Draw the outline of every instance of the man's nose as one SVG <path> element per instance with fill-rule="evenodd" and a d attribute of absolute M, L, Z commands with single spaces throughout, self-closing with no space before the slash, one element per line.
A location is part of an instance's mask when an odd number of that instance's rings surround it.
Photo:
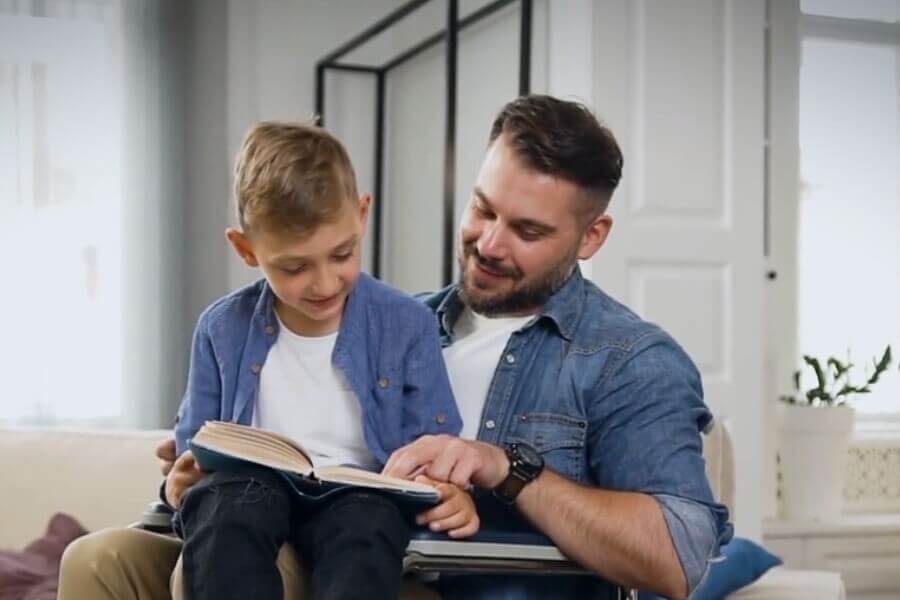
<path fill-rule="evenodd" d="M 495 223 L 485 227 L 476 244 L 476 248 L 481 256 L 492 259 L 502 259 L 506 257 L 508 250 L 504 234 L 501 227 Z"/>

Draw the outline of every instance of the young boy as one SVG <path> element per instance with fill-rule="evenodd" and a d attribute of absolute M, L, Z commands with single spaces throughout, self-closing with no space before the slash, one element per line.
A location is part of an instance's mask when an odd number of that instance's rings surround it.
<path fill-rule="evenodd" d="M 310 598 L 397 598 L 401 582 L 401 562 L 409 536 L 408 524 L 396 505 L 378 493 L 353 491 L 316 510 L 297 502 L 278 475 L 264 469 L 206 474 L 185 493 L 185 471 L 194 469 L 188 480 L 199 478 L 186 444 L 206 420 L 226 420 L 277 431 L 300 441 L 313 455 L 317 465 L 349 463 L 378 470 L 394 450 L 422 435 L 432 433 L 458 434 L 462 426 L 442 359 L 435 318 L 425 306 L 360 272 L 360 252 L 370 201 L 368 194 L 358 198 L 354 172 L 346 151 L 336 139 L 318 127 L 263 122 L 247 134 L 234 172 L 239 228 L 226 230 L 227 239 L 246 265 L 260 268 L 265 278 L 215 302 L 201 315 L 194 334 L 188 384 L 175 427 L 178 461 L 166 480 L 165 499 L 179 510 L 175 522 L 182 537 L 185 593 L 189 599 L 265 598 L 282 600 L 283 590 L 275 559 L 283 542 L 291 542 L 310 571 Z M 442 504 L 419 517 L 435 529 L 460 538 L 477 532 L 478 520 L 469 494 L 449 484 L 437 484 Z"/>

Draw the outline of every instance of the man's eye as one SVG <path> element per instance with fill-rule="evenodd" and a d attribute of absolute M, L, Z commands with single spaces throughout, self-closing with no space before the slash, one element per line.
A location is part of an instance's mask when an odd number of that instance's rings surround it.
<path fill-rule="evenodd" d="M 525 241 L 535 241 L 541 238 L 541 233 L 534 231 L 519 231 L 518 234 L 521 239 Z"/>
<path fill-rule="evenodd" d="M 477 204 L 475 204 L 474 207 L 475 211 L 481 216 L 489 218 L 492 214 L 488 209 L 484 207 Z"/>

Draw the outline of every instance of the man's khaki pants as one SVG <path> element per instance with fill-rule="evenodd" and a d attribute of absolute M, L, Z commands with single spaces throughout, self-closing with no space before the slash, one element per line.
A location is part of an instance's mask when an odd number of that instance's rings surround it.
<path fill-rule="evenodd" d="M 78 539 L 67 548 L 62 559 L 59 587 L 59 600 L 161 600 L 170 598 L 182 600 L 180 539 L 133 528 L 119 528 L 100 531 Z M 306 596 L 306 576 L 296 554 L 288 544 L 280 550 L 277 562 L 284 586 L 284 600 L 304 600 Z M 405 582 L 400 600 L 439 600 L 439 596 L 417 582 Z"/>

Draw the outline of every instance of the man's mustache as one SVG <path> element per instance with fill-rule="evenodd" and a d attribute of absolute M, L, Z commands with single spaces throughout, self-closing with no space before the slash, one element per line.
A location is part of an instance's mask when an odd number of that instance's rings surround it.
<path fill-rule="evenodd" d="M 500 276 L 507 277 L 518 280 L 523 276 L 520 270 L 514 267 L 505 267 L 498 261 L 482 257 L 473 243 L 463 245 L 463 253 L 465 258 L 474 258 L 480 266 L 494 274 Z"/>

